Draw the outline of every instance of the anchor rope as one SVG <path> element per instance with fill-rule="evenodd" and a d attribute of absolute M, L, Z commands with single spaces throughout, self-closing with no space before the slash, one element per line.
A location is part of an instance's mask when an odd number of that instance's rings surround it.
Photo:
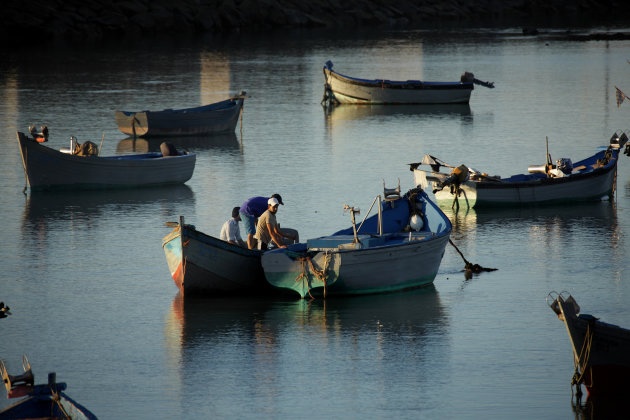
<path fill-rule="evenodd" d="M 56 390 L 51 387 L 50 390 L 51 388 L 52 401 L 56 403 L 64 417 L 64 419 L 72 419 L 66 411 L 61 403 L 60 395 L 59 394 Z M 51 406 L 51 418 L 52 416 L 52 408 Z"/>
<path fill-rule="evenodd" d="M 312 260 L 309 256 L 296 258 L 301 262 L 302 270 L 300 274 L 296 277 L 295 282 L 305 279 L 307 281 L 308 293 L 311 298 L 314 298 L 311 293 L 310 285 L 308 281 L 308 276 L 307 263 L 308 261 L 308 266 L 313 274 L 323 283 L 323 297 L 326 298 L 327 280 L 327 275 L 328 267 L 331 257 L 331 255 L 326 251 L 324 254 L 324 264 L 322 270 L 317 269 L 314 264 Z"/>
<path fill-rule="evenodd" d="M 594 333 L 592 327 L 591 329 L 592 322 L 587 323 L 587 328 L 585 338 L 579 356 L 574 358 L 575 371 L 571 381 L 571 385 L 577 385 L 577 388 L 582 383 L 590 357 Z M 584 366 L 580 371 L 580 363 Z M 581 392 L 577 393 L 581 395 Z"/>

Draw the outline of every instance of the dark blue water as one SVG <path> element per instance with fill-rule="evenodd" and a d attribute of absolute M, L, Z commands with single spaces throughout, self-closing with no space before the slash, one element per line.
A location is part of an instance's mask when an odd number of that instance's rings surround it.
<path fill-rule="evenodd" d="M 630 291 L 629 256 L 630 161 L 622 155 L 614 201 L 521 209 L 448 212 L 454 226 L 452 238 L 468 260 L 499 270 L 465 279 L 462 258 L 449 245 L 434 286 L 414 292 L 323 301 L 181 299 L 169 275 L 160 241 L 170 230 L 163 225 L 182 215 L 199 229 L 216 236 L 233 208 L 250 196 L 281 193 L 285 204 L 277 215 L 281 225 L 298 229 L 303 239 L 336 231 L 351 224 L 343 204 L 368 208 L 374 197 L 400 180 L 403 190 L 413 187 L 407 163 L 419 161 L 425 153 L 501 176 L 526 172 L 529 165 L 544 163 L 546 135 L 553 160 L 564 156 L 576 161 L 592 154 L 617 130 L 629 128 L 630 102 L 616 107 L 614 85 L 630 94 L 629 41 L 571 42 L 551 37 L 527 38 L 513 30 L 434 35 L 421 32 L 394 32 L 370 38 L 311 36 L 240 38 L 184 44 L 37 50 L 3 53 L 0 68 L 0 204 L 2 220 L 0 299 L 11 307 L 12 315 L 0 321 L 0 356 L 14 374 L 21 369 L 21 354 L 27 353 L 39 383 L 51 371 L 68 384 L 68 393 L 102 418 L 553 418 L 575 418 L 569 385 L 573 369 L 570 345 L 564 326 L 544 303 L 547 292 L 569 290 L 585 311 L 609 322 L 630 327 Z M 127 138 L 117 130 L 113 111 L 188 107 L 217 100 L 247 90 L 242 129 L 229 136 L 173 140 L 198 156 L 194 177 L 184 186 L 146 190 L 23 195 L 24 179 L 15 134 L 32 123 L 46 123 L 51 131 L 50 147 L 67 147 L 70 135 L 99 144 L 104 133 L 103 155 L 150 151 L 156 144 Z M 469 107 L 343 107 L 327 112 L 319 105 L 323 92 L 322 64 L 330 59 L 342 73 L 368 78 L 455 80 L 466 70 L 497 85 L 495 89 L 476 88 Z M 0 396 L 0 408 L 12 402 Z"/>

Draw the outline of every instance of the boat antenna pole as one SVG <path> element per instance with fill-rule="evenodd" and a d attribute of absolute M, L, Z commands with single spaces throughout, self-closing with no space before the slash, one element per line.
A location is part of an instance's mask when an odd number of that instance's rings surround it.
<path fill-rule="evenodd" d="M 100 152 L 101 152 L 104 139 L 105 133 L 104 131 L 103 134 L 100 146 L 98 152 L 97 156 L 100 156 Z"/>
<path fill-rule="evenodd" d="M 548 146 L 548 136 L 546 136 L 546 160 L 547 166 L 546 164 L 545 172 L 548 173 L 550 169 L 552 169 L 551 157 L 550 156 Z"/>
<path fill-rule="evenodd" d="M 353 206 L 344 205 L 344 210 L 349 212 L 350 210 L 353 229 L 354 239 L 354 243 L 359 243 L 358 237 L 357 235 L 357 231 L 355 219 L 355 213 L 360 213 L 360 209 L 359 208 L 351 207 Z"/>

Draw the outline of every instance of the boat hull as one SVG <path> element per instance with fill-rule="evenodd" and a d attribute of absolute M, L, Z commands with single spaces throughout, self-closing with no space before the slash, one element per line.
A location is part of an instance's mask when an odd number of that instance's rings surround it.
<path fill-rule="evenodd" d="M 590 315 L 576 315 L 573 305 L 562 301 L 559 305 L 564 322 L 571 341 L 574 358 L 579 364 L 580 371 L 583 375 L 582 382 L 586 387 L 589 395 L 626 394 L 630 389 L 627 379 L 630 372 L 630 330 L 614 325 L 599 321 Z M 587 359 L 582 355 L 588 354 Z"/>
<path fill-rule="evenodd" d="M 293 259 L 284 252 L 268 252 L 263 258 L 263 265 L 267 281 L 276 287 L 295 291 L 303 298 L 309 295 L 356 295 L 393 292 L 421 287 L 432 283 L 437 274 L 450 235 L 447 234 L 423 241 L 413 241 L 393 246 L 385 246 L 368 249 L 355 250 L 321 251 L 307 261 Z M 323 272 L 323 276 L 315 275 L 315 271 Z"/>
<path fill-rule="evenodd" d="M 180 136 L 214 134 L 234 131 L 243 107 L 244 98 L 235 98 L 217 103 L 195 108 L 175 110 L 151 111 L 132 112 L 128 111 L 115 111 L 116 122 L 120 131 L 130 136 L 150 137 L 155 136 Z"/>
<path fill-rule="evenodd" d="M 55 400 L 50 394 L 44 395 L 29 396 L 0 411 L 0 418 L 5 419 L 32 419 L 67 418 L 75 420 L 97 420 L 95 415 L 62 392 L 57 392 L 58 400 Z"/>
<path fill-rule="evenodd" d="M 267 281 L 276 288 L 291 290 L 301 297 L 320 295 L 355 295 L 391 292 L 421 287 L 432 283 L 437 275 L 452 228 L 450 221 L 438 207 L 420 190 L 415 190 L 394 201 L 385 202 L 379 214 L 366 219 L 362 222 L 359 235 L 355 237 L 353 228 L 345 229 L 328 236 L 310 239 L 306 243 L 266 252 L 262 257 L 262 263 Z M 410 232 L 409 228 L 413 206 L 422 214 L 422 230 Z"/>
<path fill-rule="evenodd" d="M 343 104 L 468 104 L 474 87 L 473 83 L 451 82 L 428 82 L 412 81 L 400 82 L 385 80 L 365 80 L 348 77 L 335 72 L 325 67 L 324 72 L 327 87 L 332 93 L 337 102 Z"/>
<path fill-rule="evenodd" d="M 97 189 L 126 188 L 175 184 L 185 183 L 191 178 L 194 170 L 196 158 L 194 154 L 166 157 L 156 153 L 137 155 L 102 157 L 93 156 L 87 157 L 63 153 L 40 144 L 28 138 L 24 133 L 18 132 L 17 136 L 27 183 L 32 190 L 70 189 Z"/>
<path fill-rule="evenodd" d="M 163 246 L 169 270 L 175 284 L 184 296 L 199 295 L 261 294 L 271 293 L 273 290 L 265 280 L 264 274 L 261 264 L 261 252 L 257 250 L 249 250 L 229 243 L 195 230 L 193 226 L 181 224 L 163 239 Z"/>
<path fill-rule="evenodd" d="M 613 157 L 607 165 L 583 172 L 574 173 L 569 176 L 558 178 L 539 178 L 535 180 L 519 182 L 506 180 L 501 182 L 493 181 L 475 181 L 469 180 L 460 185 L 461 193 L 459 200 L 461 205 L 465 205 L 467 200 L 469 207 L 477 207 L 503 205 L 523 205 L 563 203 L 569 201 L 589 201 L 600 200 L 611 195 L 614 190 L 616 178 L 616 168 L 619 150 L 613 152 Z M 452 205 L 455 198 L 448 187 L 434 193 L 436 201 L 441 205 Z M 418 169 L 414 169 L 414 181 L 416 185 L 422 185 L 428 172 Z M 596 155 L 591 160 L 595 161 Z M 437 184 L 433 183 L 434 189 Z"/>

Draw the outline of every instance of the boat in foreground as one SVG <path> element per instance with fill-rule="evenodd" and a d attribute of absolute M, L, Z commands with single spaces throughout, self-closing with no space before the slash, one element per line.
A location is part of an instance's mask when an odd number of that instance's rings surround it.
<path fill-rule="evenodd" d="M 168 267 L 175 284 L 184 296 L 201 295 L 257 295 L 274 293 L 274 289 L 266 282 L 261 264 L 261 257 L 263 252 L 256 249 L 252 250 L 232 244 L 196 230 L 195 225 L 185 224 L 184 217 L 180 216 L 178 223 L 166 223 L 174 228 L 162 241 Z M 282 230 L 297 235 L 297 231 L 283 227 Z"/>
<path fill-rule="evenodd" d="M 548 297 L 548 303 L 552 309 L 565 324 L 571 342 L 575 366 L 575 373 L 572 379 L 572 385 L 579 387 L 582 383 L 586 388 L 589 396 L 598 395 L 626 394 L 630 389 L 628 378 L 630 374 L 630 330 L 600 321 L 592 315 L 580 313 L 580 308 L 574 298 L 566 292 L 561 293 L 551 292 Z"/>
<path fill-rule="evenodd" d="M 184 296 L 197 295 L 246 294 L 270 293 L 273 289 L 266 283 L 261 263 L 262 251 L 249 249 L 232 244 L 196 230 L 195 225 L 185 224 L 184 217 L 180 215 L 179 222 L 175 224 L 174 229 L 163 239 L 162 243 L 170 273 L 176 285 Z"/>
<path fill-rule="evenodd" d="M 490 88 L 494 87 L 493 83 L 483 82 L 474 78 L 474 74 L 466 72 L 461 77 L 459 82 L 435 82 L 415 80 L 399 81 L 380 79 L 363 79 L 347 76 L 333 71 L 333 62 L 327 61 L 323 69 L 325 80 L 325 87 L 324 100 L 338 104 L 468 104 L 475 84 L 483 85 Z"/>
<path fill-rule="evenodd" d="M 0 410 L 0 419 L 56 419 L 93 420 L 97 418 L 94 414 L 71 398 L 63 392 L 67 387 L 66 383 L 56 383 L 56 373 L 48 373 L 48 384 L 34 385 L 34 377 L 27 358 L 23 355 L 23 363 L 24 373 L 16 376 L 9 375 L 3 362 L 0 359 L 0 374 L 7 389 L 7 398 L 16 398 L 25 397 L 13 404 Z"/>
<path fill-rule="evenodd" d="M 242 91 L 237 95 L 226 100 L 202 106 L 183 109 L 167 109 L 159 111 L 115 111 L 116 122 L 120 131 L 130 136 L 139 136 L 143 137 L 162 136 L 204 135 L 218 133 L 233 132 L 235 128 L 241 113 L 246 93 Z"/>
<path fill-rule="evenodd" d="M 463 198 L 469 207 L 539 204 L 572 201 L 583 201 L 600 200 L 613 194 L 616 181 L 616 169 L 620 151 L 627 142 L 628 138 L 624 132 L 620 135 L 614 134 L 606 148 L 589 157 L 574 163 L 565 158 L 557 160 L 553 165 L 548 152 L 546 165 L 533 165 L 528 168 L 529 173 L 516 175 L 506 178 L 488 175 L 465 165 L 455 167 L 429 155 L 425 155 L 422 162 L 410 164 L 416 185 L 425 189 L 431 181 L 436 201 L 440 204 L 456 204 L 459 198 Z M 431 170 L 417 169 L 422 164 L 430 165 Z M 450 173 L 439 171 L 441 166 L 452 169 Z M 630 152 L 626 147 L 626 155 Z"/>
<path fill-rule="evenodd" d="M 367 218 L 356 228 L 355 215 L 359 213 L 359 209 L 348 206 L 343 207 L 352 214 L 352 226 L 328 236 L 310 239 L 306 243 L 268 251 L 262 257 L 262 265 L 268 282 L 278 288 L 291 290 L 303 298 L 309 296 L 350 295 L 389 292 L 415 288 L 431 284 L 436 277 L 452 228 L 450 221 L 421 189 L 415 189 L 402 196 L 386 192 L 384 204 L 378 195 L 378 214 Z"/>
<path fill-rule="evenodd" d="M 184 183 L 191 178 L 194 170 L 196 158 L 195 154 L 178 154 L 174 156 L 166 156 L 161 153 L 153 153 L 100 157 L 96 145 L 83 154 L 86 149 L 76 147 L 75 139 L 71 136 L 71 147 L 64 152 L 42 145 L 42 141 L 32 138 L 21 132 L 16 132 L 27 184 L 33 190 L 70 189 L 99 189 L 122 188 L 176 184 Z"/>

